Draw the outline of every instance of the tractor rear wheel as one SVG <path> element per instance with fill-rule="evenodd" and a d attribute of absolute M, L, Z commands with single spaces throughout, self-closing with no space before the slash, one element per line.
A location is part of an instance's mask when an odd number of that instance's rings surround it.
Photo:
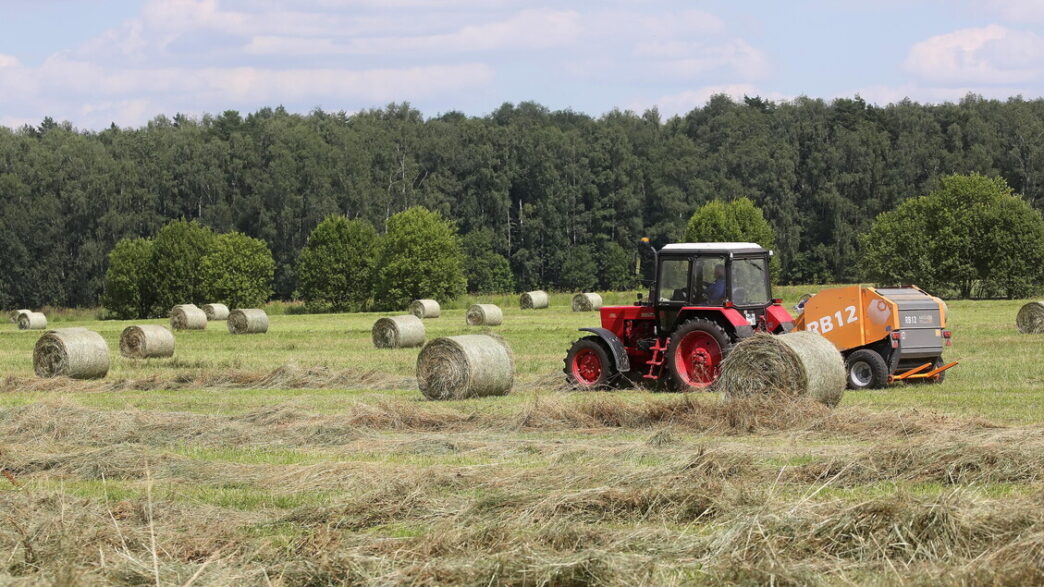
<path fill-rule="evenodd" d="M 565 360 L 565 366 L 564 370 L 568 383 L 579 389 L 589 390 L 609 388 L 615 381 L 619 374 L 605 346 L 597 336 L 591 336 L 577 340 L 570 349 Z"/>
<path fill-rule="evenodd" d="M 872 349 L 859 349 L 849 355 L 846 360 L 847 388 L 855 390 L 882 388 L 888 381 L 889 369 L 882 356 Z"/>
<path fill-rule="evenodd" d="M 705 389 L 711 385 L 718 376 L 722 362 L 732 347 L 730 339 L 724 330 L 715 322 L 705 319 L 692 319 L 679 326 L 671 336 L 667 352 L 667 362 L 672 388 L 679 391 L 686 391 L 696 389 Z"/>

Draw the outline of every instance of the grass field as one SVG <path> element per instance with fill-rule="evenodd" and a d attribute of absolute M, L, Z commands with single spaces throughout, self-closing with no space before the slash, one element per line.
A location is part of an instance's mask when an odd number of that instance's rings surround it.
<path fill-rule="evenodd" d="M 839 408 L 725 403 L 712 394 L 574 393 L 561 386 L 562 359 L 578 327 L 597 323 L 597 314 L 572 314 L 565 295 L 554 296 L 551 310 L 519 311 L 515 297 L 491 300 L 505 307 L 505 325 L 494 330 L 510 343 L 516 356 L 517 388 L 508 397 L 437 403 L 423 401 L 412 378 L 417 349 L 374 350 L 368 334 L 379 314 L 307 315 L 273 313 L 267 335 L 232 337 L 219 322 L 202 332 L 179 332 L 174 360 L 132 361 L 118 357 L 118 334 L 129 323 L 91 320 L 87 312 L 55 313 L 51 326 L 87 326 L 102 332 L 114 353 L 109 378 L 95 382 L 47 381 L 32 378 L 31 350 L 39 334 L 0 325 L 0 465 L 0 583 L 321 584 L 333 583 L 504 584 L 878 583 L 1030 584 L 1044 581 L 1044 338 L 1017 334 L 1013 324 L 1019 301 L 950 302 L 954 344 L 946 359 L 962 361 L 942 385 L 909 385 L 847 394 Z M 463 300 L 426 324 L 429 338 L 466 332 Z M 805 289 L 786 288 L 787 306 Z M 630 301 L 632 294 L 612 294 L 610 302 Z"/>

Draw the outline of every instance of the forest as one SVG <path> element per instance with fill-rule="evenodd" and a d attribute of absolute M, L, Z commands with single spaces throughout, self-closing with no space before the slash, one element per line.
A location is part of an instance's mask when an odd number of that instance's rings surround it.
<path fill-rule="evenodd" d="M 618 288 L 628 283 L 621 271 L 640 237 L 649 236 L 657 245 L 680 239 L 694 210 L 711 201 L 749 197 L 773 226 L 782 283 L 848 282 L 862 278 L 860 238 L 877 215 L 938 187 L 943 175 L 976 172 L 1001 178 L 1038 210 L 1044 207 L 1044 100 L 989 100 L 970 94 L 960 102 L 930 105 L 906 101 L 879 107 L 857 98 L 827 101 L 805 97 L 778 103 L 751 96 L 739 102 L 722 95 L 683 115 L 664 119 L 655 109 L 641 113 L 615 111 L 596 117 L 568 110 L 552 111 L 536 103 L 505 104 L 483 117 L 453 112 L 427 117 L 406 103 L 356 113 L 313 111 L 305 116 L 270 107 L 246 115 L 233 111 L 198 118 L 158 116 L 143 127 L 83 131 L 52 119 L 17 129 L 0 128 L 0 307 L 95 306 L 100 301 L 109 252 L 122 237 L 152 236 L 171 219 L 196 220 L 220 233 L 238 231 L 267 242 L 275 261 L 274 297 L 290 300 L 297 292 L 296 261 L 312 230 L 330 214 L 367 220 L 383 232 L 389 217 L 419 204 L 454 221 L 470 255 L 483 248 L 508 259 L 517 289 Z"/>

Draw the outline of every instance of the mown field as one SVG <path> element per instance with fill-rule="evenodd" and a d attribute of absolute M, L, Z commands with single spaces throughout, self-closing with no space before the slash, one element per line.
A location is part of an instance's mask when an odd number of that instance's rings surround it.
<path fill-rule="evenodd" d="M 596 324 L 597 314 L 572 314 L 564 294 L 547 310 L 520 312 L 515 298 L 490 299 L 506 308 L 505 325 L 494 329 L 514 348 L 517 389 L 508 397 L 436 403 L 423 400 L 412 378 L 417 349 L 375 350 L 369 329 L 380 314 L 294 315 L 275 305 L 267 335 L 232 337 L 220 322 L 203 331 L 178 333 L 175 359 L 135 362 L 118 357 L 118 334 L 129 323 L 92 320 L 87 312 L 53 313 L 52 326 L 87 326 L 101 331 L 114 351 L 109 378 L 95 382 L 45 381 L 32 378 L 31 351 L 38 334 L 0 325 L 0 491 L 0 583 L 123 584 L 324 584 L 363 583 L 570 584 L 814 583 L 831 584 L 1032 584 L 1044 581 L 1044 338 L 1019 335 L 1013 324 L 1019 301 L 950 302 L 954 344 L 946 358 L 961 361 L 942 385 L 904 385 L 876 391 L 847 393 L 839 409 L 723 402 L 713 394 L 576 393 L 562 387 L 562 359 L 579 326 Z M 427 324 L 429 337 L 465 333 L 463 300 Z M 786 288 L 787 307 L 806 288 Z M 609 301 L 631 300 L 632 294 L 612 294 Z"/>

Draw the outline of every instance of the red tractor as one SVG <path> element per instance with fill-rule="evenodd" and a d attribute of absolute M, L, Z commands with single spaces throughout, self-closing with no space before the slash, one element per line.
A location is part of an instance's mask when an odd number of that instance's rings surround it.
<path fill-rule="evenodd" d="M 793 329 L 793 318 L 783 307 L 781 299 L 772 299 L 769 269 L 771 252 L 754 243 L 670 243 L 657 252 L 646 239 L 641 239 L 651 252 L 655 275 L 650 284 L 650 299 L 644 302 L 640 293 L 636 305 L 601 307 L 601 328 L 580 328 L 592 334 L 576 341 L 567 354 L 564 370 L 570 383 L 581 389 L 609 388 L 625 380 L 663 382 L 670 390 L 705 389 L 717 378 L 723 360 L 736 342 L 757 332 L 784 333 Z"/>

